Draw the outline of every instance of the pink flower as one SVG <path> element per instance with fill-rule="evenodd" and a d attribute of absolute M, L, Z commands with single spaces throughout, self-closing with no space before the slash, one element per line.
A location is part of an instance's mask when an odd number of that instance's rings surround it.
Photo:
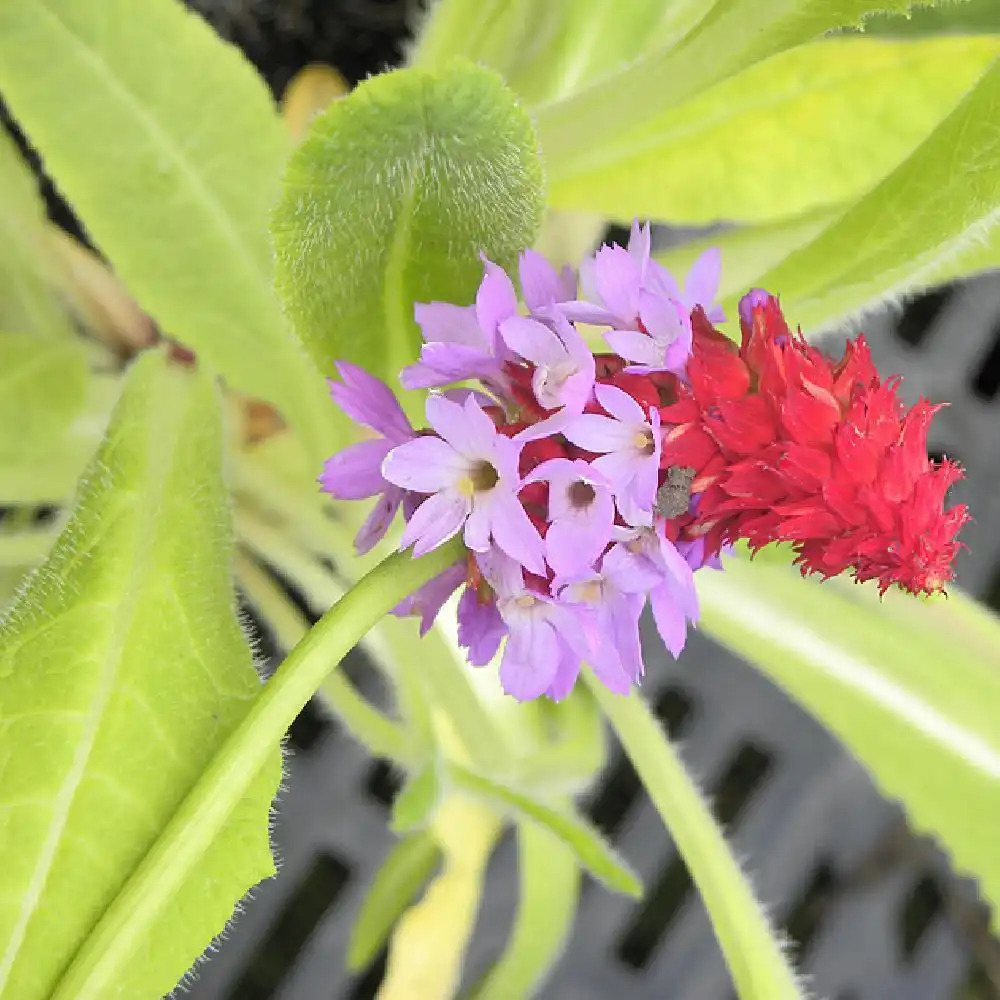
<path fill-rule="evenodd" d="M 659 412 L 651 406 L 648 417 L 636 400 L 615 385 L 599 385 L 595 387 L 596 399 L 610 416 L 586 412 L 574 418 L 562 429 L 565 437 L 577 446 L 601 455 L 591 464 L 612 486 L 619 510 L 627 523 L 634 525 L 650 524 L 658 483 L 661 442 Z"/>
<path fill-rule="evenodd" d="M 383 383 L 356 365 L 341 360 L 336 366 L 342 382 L 328 382 L 331 396 L 344 412 L 355 421 L 377 432 L 380 437 L 355 444 L 335 454 L 326 461 L 319 482 L 323 490 L 338 499 L 350 500 L 376 496 L 377 502 L 355 538 L 355 547 L 359 554 L 367 552 L 384 536 L 404 496 L 404 490 L 386 480 L 381 473 L 382 462 L 392 448 L 414 438 L 415 433 L 392 391 Z"/>
<path fill-rule="evenodd" d="M 429 495 L 415 510 L 405 529 L 401 544 L 403 548 L 414 545 L 414 555 L 423 555 L 463 530 L 465 543 L 472 551 L 485 552 L 492 543 L 533 572 L 545 574 L 542 540 L 516 496 L 521 484 L 518 470 L 520 444 L 500 434 L 472 395 L 461 405 L 438 395 L 427 398 L 426 417 L 437 436 L 421 436 L 390 451 L 382 462 L 383 477 L 406 490 Z"/>

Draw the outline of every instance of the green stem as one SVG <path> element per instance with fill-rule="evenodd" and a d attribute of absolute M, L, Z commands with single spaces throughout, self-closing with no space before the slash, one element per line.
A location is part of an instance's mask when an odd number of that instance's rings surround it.
<path fill-rule="evenodd" d="M 356 643 L 399 601 L 458 559 L 462 547 L 457 539 L 417 560 L 406 554 L 394 554 L 374 569 L 328 611 L 293 650 L 265 686 L 238 727 L 216 753 L 189 794 L 102 917 L 53 993 L 53 1000 L 112 996 L 120 969 L 131 960 L 158 917 L 224 827 L 239 801 L 275 750 L 284 733 L 325 677 Z"/>
<path fill-rule="evenodd" d="M 761 906 L 696 785 L 644 700 L 636 693 L 628 697 L 612 694 L 588 672 L 587 680 L 672 837 L 702 897 L 738 993 L 741 1000 L 802 1000 L 803 994 L 783 954 Z"/>

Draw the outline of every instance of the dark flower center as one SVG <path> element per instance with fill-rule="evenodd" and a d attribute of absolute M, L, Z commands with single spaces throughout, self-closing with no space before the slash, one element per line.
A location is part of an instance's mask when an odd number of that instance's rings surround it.
<path fill-rule="evenodd" d="M 596 496 L 596 491 L 592 485 L 582 480 L 577 480 L 568 487 L 567 493 L 567 497 L 570 504 L 574 509 L 584 509 L 590 506 L 593 502 Z"/>
<path fill-rule="evenodd" d="M 479 461 L 472 469 L 470 473 L 470 478 L 475 492 L 485 492 L 494 488 L 499 481 L 499 474 L 493 465 L 485 461 Z"/>

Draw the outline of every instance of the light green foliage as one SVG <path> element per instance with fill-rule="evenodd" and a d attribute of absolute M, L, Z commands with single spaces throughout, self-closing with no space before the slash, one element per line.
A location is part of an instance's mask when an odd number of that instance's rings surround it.
<path fill-rule="evenodd" d="M 451 767 L 451 774 L 457 788 L 474 795 L 495 808 L 511 812 L 517 816 L 540 824 L 567 845 L 581 864 L 596 878 L 612 890 L 636 897 L 642 894 L 642 886 L 637 876 L 602 838 L 598 832 L 571 808 L 551 805 L 547 802 L 521 791 L 458 767 Z"/>
<path fill-rule="evenodd" d="M 219 474 L 222 450 L 218 397 L 211 378 L 167 366 L 159 353 L 136 361 L 105 441 L 84 480 L 74 514 L 47 561 L 11 609 L 0 634 L 0 752 L 5 762 L 1 796 L 6 820 L 0 832 L 0 865 L 5 874 L 0 910 L 0 997 L 22 1000 L 53 996 L 71 961 L 218 748 L 244 715 L 261 685 L 237 621 L 228 570 L 230 542 L 225 493 Z M 158 997 L 172 986 L 222 926 L 247 888 L 273 871 L 268 841 L 268 809 L 280 773 L 277 748 L 208 853 L 133 950 L 115 944 L 116 985 L 123 997 Z"/>
<path fill-rule="evenodd" d="M 109 0 L 98 7 L 75 0 L 0 0 L 0 88 L 61 189 L 131 292 L 166 332 L 194 348 L 238 390 L 275 402 L 314 448 L 316 459 L 324 450 L 318 438 L 333 419 L 321 380 L 284 323 L 273 290 L 266 216 L 276 196 L 289 141 L 264 85 L 242 56 L 175 0 L 144 0 L 140 12 L 130 0 Z"/>
<path fill-rule="evenodd" d="M 284 193 L 273 220 L 279 288 L 288 311 L 320 368 L 331 372 L 333 359 L 345 357 L 393 380 L 402 365 L 417 358 L 419 337 L 412 310 L 415 301 L 472 302 L 482 271 L 480 250 L 502 265 L 513 265 L 518 251 L 533 241 L 542 214 L 541 170 L 532 123 L 494 73 L 462 61 L 452 61 L 438 71 L 404 70 L 373 78 L 322 114 L 287 166 Z"/>
<path fill-rule="evenodd" d="M 649 121 L 625 142 L 600 142 L 585 159 L 564 162 L 550 177 L 550 203 L 556 208 L 596 210 L 629 223 L 635 216 L 691 223 L 725 220 L 755 222 L 796 216 L 856 199 L 894 168 L 952 110 L 1000 51 L 1000 39 L 983 36 L 896 42 L 850 37 L 802 46 L 755 65 L 688 102 Z"/>
<path fill-rule="evenodd" d="M 934 33 L 1000 32 L 1000 6 L 993 0 L 961 0 L 939 6 L 920 6 L 905 15 L 875 15 L 865 23 L 864 30 L 874 34 L 902 37 Z"/>
<path fill-rule="evenodd" d="M 518 864 L 520 895 L 514 926 L 506 949 L 483 983 L 472 995 L 472 1000 L 506 1000 L 536 996 L 547 975 L 561 955 L 573 925 L 580 888 L 580 871 L 572 850 L 545 828 L 523 821 L 518 826 Z"/>
<path fill-rule="evenodd" d="M 0 329 L 29 332 L 44 336 L 68 335 L 71 331 L 67 316 L 54 295 L 50 282 L 50 261 L 47 257 L 45 211 L 33 176 L 21 157 L 12 139 L 0 128 Z"/>
<path fill-rule="evenodd" d="M 385 943 L 393 926 L 440 863 L 442 852 L 431 832 L 421 831 L 401 839 L 389 853 L 368 890 L 352 931 L 347 956 L 348 969 L 356 971 L 368 966 Z"/>
<path fill-rule="evenodd" d="M 410 776 L 394 801 L 393 806 L 390 827 L 395 833 L 404 833 L 427 824 L 440 800 L 441 796 L 439 764 L 437 760 L 431 760 Z"/>
<path fill-rule="evenodd" d="M 842 582 L 826 584 L 802 580 L 795 569 L 776 561 L 753 563 L 734 558 L 727 561 L 725 573 L 709 574 L 699 580 L 705 630 L 747 658 L 831 729 L 869 770 L 883 793 L 902 802 L 915 828 L 938 837 L 958 870 L 975 874 L 982 894 L 993 905 L 992 929 L 1000 929 L 995 910 L 1000 898 L 1000 865 L 996 849 L 996 831 L 1000 822 L 1000 742 L 995 713 L 1000 700 L 1000 622 L 960 595 L 925 603 L 892 591 L 881 603 L 875 591 Z"/>
<path fill-rule="evenodd" d="M 998 217 L 997 196 L 1000 189 L 1000 131 L 995 127 L 1000 108 L 1000 62 L 995 61 L 976 87 L 906 161 L 812 241 L 799 248 L 761 277 L 760 284 L 780 294 L 788 317 L 808 330 L 818 328 L 862 307 L 874 305 L 886 295 L 922 287 L 948 274 L 955 262 L 982 250 L 981 241 L 988 239 Z"/>
<path fill-rule="evenodd" d="M 565 99 L 553 101 L 538 108 L 537 122 L 548 166 L 554 176 L 590 164 L 600 157 L 605 143 L 638 142 L 647 123 L 713 85 L 770 56 L 815 39 L 834 28 L 859 24 L 875 10 L 905 11 L 913 5 L 910 0 L 768 0 L 720 0 L 675 44 L 664 46 L 611 75 L 599 79 Z"/>
<path fill-rule="evenodd" d="M 704 902 L 738 994 L 744 1000 L 803 1000 L 804 994 L 784 956 L 766 916 L 707 805 L 680 758 L 639 693 L 626 698 L 611 693 L 590 674 L 589 683 L 670 834 Z"/>

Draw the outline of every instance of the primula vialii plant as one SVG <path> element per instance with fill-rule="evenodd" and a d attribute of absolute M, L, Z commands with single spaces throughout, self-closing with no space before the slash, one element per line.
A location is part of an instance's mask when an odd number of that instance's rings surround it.
<path fill-rule="evenodd" d="M 715 328 L 727 319 L 715 302 L 721 255 L 709 250 L 696 261 L 682 289 L 670 273 L 650 257 L 650 229 L 634 223 L 628 247 L 605 245 L 579 269 L 558 271 L 530 249 L 520 256 L 521 310 L 512 278 L 488 259 L 474 305 L 422 302 L 414 311 L 424 339 L 419 361 L 403 369 L 399 379 L 407 389 L 428 389 L 425 429 L 413 429 L 390 388 L 352 363 L 341 362 L 330 394 L 346 414 L 378 435 L 331 456 L 320 479 L 323 490 L 340 499 L 378 498 L 355 543 L 364 552 L 385 535 L 399 509 L 405 521 L 400 546 L 422 556 L 461 532 L 465 555 L 395 608 L 397 614 L 418 614 L 425 632 L 458 587 L 458 636 L 472 666 L 484 666 L 504 647 L 499 672 L 504 690 L 519 700 L 566 697 L 586 661 L 610 691 L 625 694 L 643 675 L 638 623 L 647 599 L 665 645 L 676 657 L 699 613 L 693 574 L 704 568 L 722 569 L 721 554 L 741 539 L 754 551 L 773 542 L 792 543 L 801 572 L 829 577 L 850 571 L 858 581 L 876 580 L 882 593 L 894 584 L 916 595 L 938 592 L 951 580 L 957 533 L 969 516 L 964 506 L 945 507 L 946 490 L 962 475 L 956 463 L 927 458 L 926 431 L 937 408 L 924 401 L 905 411 L 897 395 L 900 378 L 880 379 L 863 336 L 848 344 L 842 359 L 834 362 L 789 329 L 775 295 L 755 288 L 739 301 L 740 346 Z M 592 354 L 582 327 L 596 328 L 611 352 Z"/>

